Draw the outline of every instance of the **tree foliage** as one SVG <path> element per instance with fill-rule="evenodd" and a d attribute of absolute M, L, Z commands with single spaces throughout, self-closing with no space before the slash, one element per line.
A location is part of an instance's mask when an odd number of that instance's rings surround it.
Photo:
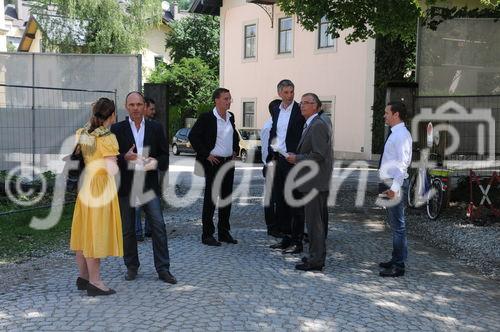
<path fill-rule="evenodd" d="M 169 94 L 169 101 L 170 107 L 169 114 L 170 132 L 176 132 L 179 128 L 183 127 L 183 120 L 187 117 L 193 117 L 201 112 L 212 108 L 211 94 L 218 86 L 218 78 L 216 73 L 200 58 L 184 58 L 170 65 L 162 64 L 156 67 L 147 80 L 152 83 L 161 83 L 166 84 Z"/>
<path fill-rule="evenodd" d="M 217 69 L 219 64 L 219 19 L 210 15 L 192 15 L 184 18 L 171 24 L 172 30 L 167 33 L 166 40 L 166 46 L 170 53 L 171 58 L 176 62 L 184 58 L 189 58 L 198 57 L 203 59 L 212 69 Z"/>
<path fill-rule="evenodd" d="M 128 54 L 139 51 L 145 46 L 144 34 L 151 27 L 161 22 L 161 0 L 130 0 L 126 1 L 106 0 L 33 0 L 30 1 L 31 12 L 36 18 L 44 34 L 44 45 L 48 50 L 72 53 L 114 54 L 119 53 Z"/>

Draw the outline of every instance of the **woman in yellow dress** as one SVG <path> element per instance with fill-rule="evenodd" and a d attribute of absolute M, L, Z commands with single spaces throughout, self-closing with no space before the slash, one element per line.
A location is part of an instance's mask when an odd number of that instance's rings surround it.
<path fill-rule="evenodd" d="M 118 153 L 118 143 L 114 134 L 109 131 L 109 127 L 116 122 L 116 115 L 114 102 L 106 98 L 101 98 L 93 105 L 91 121 L 85 126 L 77 131 L 77 143 L 83 156 L 85 165 L 82 182 L 78 195 L 73 216 L 71 235 L 70 248 L 76 252 L 76 260 L 79 270 L 79 276 L 76 283 L 79 290 L 87 290 L 88 296 L 109 295 L 117 293 L 105 285 L 100 276 L 100 259 L 109 256 L 123 256 L 123 243 L 121 218 L 114 175 L 118 172 L 116 157 Z"/>

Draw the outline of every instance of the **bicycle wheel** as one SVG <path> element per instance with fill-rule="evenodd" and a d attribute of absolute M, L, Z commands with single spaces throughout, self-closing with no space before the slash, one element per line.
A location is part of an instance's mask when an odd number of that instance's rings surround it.
<path fill-rule="evenodd" d="M 438 217 L 441 211 L 443 199 L 443 186 L 442 181 L 438 178 L 433 179 L 428 193 L 427 200 L 427 212 L 429 219 L 434 220 Z"/>
<path fill-rule="evenodd" d="M 413 172 L 410 177 L 409 181 L 409 185 L 407 193 L 407 203 L 408 207 L 413 208 L 417 207 L 416 206 L 416 198 L 418 189 L 417 182 L 418 176 L 418 172 Z"/>

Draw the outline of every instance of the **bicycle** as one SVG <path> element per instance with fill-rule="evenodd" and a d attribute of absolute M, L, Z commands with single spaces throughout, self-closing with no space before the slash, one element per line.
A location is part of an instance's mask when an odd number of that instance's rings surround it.
<path fill-rule="evenodd" d="M 407 196 L 407 202 L 409 207 L 414 208 L 426 204 L 426 209 L 429 219 L 434 220 L 438 218 L 444 206 L 446 201 L 444 198 L 448 189 L 448 177 L 451 171 L 451 170 L 442 167 L 432 168 L 433 169 L 421 168 L 417 169 L 410 174 L 409 185 Z M 436 156 L 438 155 L 432 152 L 431 156 Z"/>

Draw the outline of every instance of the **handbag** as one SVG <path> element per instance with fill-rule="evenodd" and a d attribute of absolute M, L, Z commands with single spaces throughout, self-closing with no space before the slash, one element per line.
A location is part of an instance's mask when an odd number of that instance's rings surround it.
<path fill-rule="evenodd" d="M 81 150 L 80 144 L 77 144 L 71 154 L 62 159 L 66 162 L 65 166 L 65 170 L 67 173 L 66 191 L 76 191 L 80 177 L 83 171 L 85 166 L 83 156 Z M 78 161 L 78 167 L 75 169 L 69 166 L 76 162 L 74 161 Z"/>

